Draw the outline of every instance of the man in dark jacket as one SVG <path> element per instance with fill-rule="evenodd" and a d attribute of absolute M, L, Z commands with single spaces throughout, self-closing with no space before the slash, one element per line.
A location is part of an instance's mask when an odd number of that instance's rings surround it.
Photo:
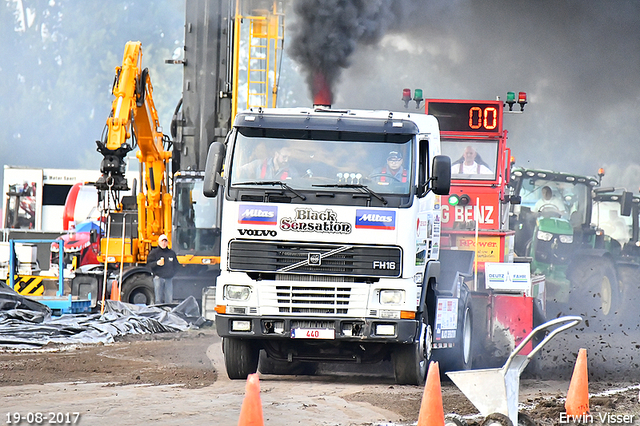
<path fill-rule="evenodd" d="M 168 237 L 163 233 L 158 239 L 158 246 L 152 249 L 149 254 L 147 260 L 147 265 L 154 274 L 153 283 L 154 281 L 155 304 L 167 303 L 171 303 L 173 298 L 173 285 L 172 280 L 180 264 L 179 264 L 176 253 L 172 249 L 168 248 Z"/>

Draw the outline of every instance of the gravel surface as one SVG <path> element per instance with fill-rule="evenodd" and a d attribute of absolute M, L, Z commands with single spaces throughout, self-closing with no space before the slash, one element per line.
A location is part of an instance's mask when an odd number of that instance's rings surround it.
<path fill-rule="evenodd" d="M 236 425 L 244 394 L 245 381 L 231 381 L 226 376 L 220 342 L 213 327 L 184 332 L 129 336 L 109 345 L 53 346 L 36 351 L 0 352 L 0 397 L 2 401 L 1 420 L 5 422 L 15 413 L 41 412 L 80 412 L 77 424 L 95 425 L 135 425 L 152 421 L 158 424 L 195 425 L 205 424 Z M 352 426 L 361 425 L 410 425 L 416 423 L 424 390 L 421 386 L 395 386 L 388 366 L 382 366 L 355 374 L 354 369 L 322 368 L 318 377 L 260 375 L 261 399 L 266 425 Z M 562 425 L 563 407 L 577 350 L 586 343 L 598 344 L 600 349 L 591 348 L 589 388 L 593 424 L 614 424 L 610 421 L 601 422 L 599 416 L 633 416 L 630 424 L 640 424 L 640 414 L 638 369 L 630 365 L 626 370 L 620 366 L 631 357 L 609 336 L 607 345 L 600 345 L 598 338 L 569 336 L 557 340 L 532 371 L 526 371 L 520 381 L 521 411 L 527 413 L 540 425 Z M 470 426 L 480 424 L 482 418 L 471 402 L 447 378 L 442 379 L 444 413 L 457 413 L 465 417 Z M 626 337 L 619 340 L 625 347 L 634 345 Z M 623 360 L 616 364 L 614 352 Z M 612 368 L 602 368 L 611 362 Z M 611 360 L 603 363 L 602 356 Z"/>

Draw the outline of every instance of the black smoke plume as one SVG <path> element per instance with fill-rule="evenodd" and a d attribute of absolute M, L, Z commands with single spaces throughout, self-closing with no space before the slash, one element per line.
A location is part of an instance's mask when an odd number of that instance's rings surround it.
<path fill-rule="evenodd" d="M 358 45 L 375 45 L 387 32 L 396 30 L 418 2 L 414 0 L 295 0 L 294 5 L 296 20 L 292 28 L 293 35 L 289 52 L 290 56 L 303 67 L 309 89 L 314 100 L 319 92 L 326 89 L 321 82 L 326 82 L 330 95 L 327 101 L 331 103 L 335 86 L 339 80 L 342 70 L 350 66 L 350 58 Z"/>

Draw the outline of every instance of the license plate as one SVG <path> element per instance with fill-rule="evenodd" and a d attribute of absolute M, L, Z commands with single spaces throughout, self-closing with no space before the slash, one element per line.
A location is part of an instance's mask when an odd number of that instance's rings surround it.
<path fill-rule="evenodd" d="M 306 339 L 335 339 L 335 330 L 331 329 L 292 329 L 291 334 L 291 338 Z"/>

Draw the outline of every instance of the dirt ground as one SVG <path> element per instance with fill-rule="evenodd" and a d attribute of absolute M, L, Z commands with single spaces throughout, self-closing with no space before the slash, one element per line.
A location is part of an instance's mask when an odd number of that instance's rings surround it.
<path fill-rule="evenodd" d="M 113 344 L 66 347 L 51 347 L 29 352 L 0 352 L 0 421 L 6 424 L 18 424 L 12 420 L 16 414 L 25 416 L 29 413 L 79 413 L 76 424 L 93 425 L 135 425 L 147 422 L 172 425 L 236 425 L 244 394 L 245 381 L 230 381 L 225 374 L 219 338 L 213 327 L 185 332 L 127 336 Z M 351 426 L 392 425 L 412 425 L 417 421 L 424 389 L 416 386 L 396 386 L 387 368 L 381 367 L 358 375 L 351 370 L 322 369 L 317 377 L 260 375 L 261 396 L 265 425 Z M 639 386 L 626 375 L 614 380 L 589 379 L 590 405 L 594 424 L 613 423 L 600 421 L 600 415 L 614 415 L 616 420 L 623 420 L 624 415 L 633 416 L 630 424 L 640 424 Z M 520 410 L 527 413 L 540 425 L 562 424 L 561 415 L 570 379 L 556 373 L 545 379 L 523 377 L 520 382 L 520 401 L 525 406 Z M 444 413 L 457 413 L 466 417 L 469 425 L 479 424 L 482 419 L 473 405 L 453 384 L 445 379 L 442 383 Z M 628 388 L 610 395 L 598 393 Z M 26 419 L 19 424 L 34 424 Z M 558 361 L 551 355 L 549 361 L 553 363 Z"/>

